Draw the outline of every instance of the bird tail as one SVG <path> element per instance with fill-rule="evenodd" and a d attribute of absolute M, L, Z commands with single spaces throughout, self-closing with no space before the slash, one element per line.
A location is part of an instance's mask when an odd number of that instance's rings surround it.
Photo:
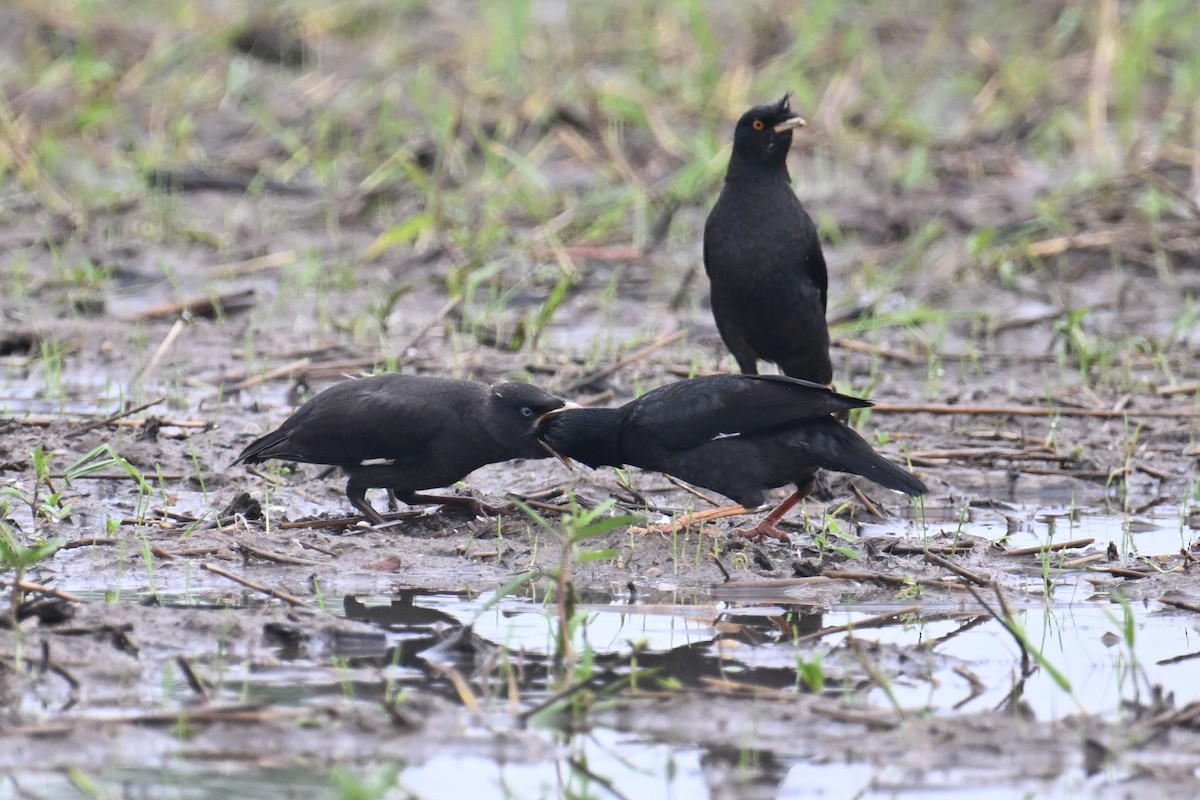
<path fill-rule="evenodd" d="M 283 435 L 277 430 L 264 435 L 247 446 L 232 463 L 231 467 L 240 464 L 252 464 L 261 463 L 271 458 L 281 457 L 283 454 L 276 454 L 271 450 L 285 440 L 287 435 Z"/>
<path fill-rule="evenodd" d="M 803 436 L 796 439 L 796 444 L 809 449 L 817 464 L 822 468 L 859 475 L 890 489 L 914 496 L 924 495 L 928 490 L 923 482 L 907 470 L 893 464 L 874 451 L 868 442 L 850 428 L 830 416 L 807 424 Z"/>

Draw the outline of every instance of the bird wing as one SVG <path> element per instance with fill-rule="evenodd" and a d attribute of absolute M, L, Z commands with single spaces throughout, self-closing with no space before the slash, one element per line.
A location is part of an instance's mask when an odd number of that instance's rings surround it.
<path fill-rule="evenodd" d="M 238 459 L 255 462 L 270 458 L 336 465 L 356 465 L 368 460 L 403 466 L 417 465 L 426 460 L 446 425 L 461 417 L 454 397 L 443 393 L 438 386 L 421 386 L 419 391 L 406 391 L 404 385 L 389 381 L 379 381 L 365 386 L 355 381 L 348 381 L 316 396 L 273 432 L 249 446 Z"/>
<path fill-rule="evenodd" d="M 428 459 L 441 427 L 436 420 L 421 421 L 421 411 L 412 414 L 358 420 L 352 427 L 344 424 L 344 420 L 330 418 L 324 420 L 289 438 L 289 448 L 294 452 L 293 459 L 316 463 L 354 465 L 366 462 L 399 466 L 414 466 Z"/>
<path fill-rule="evenodd" d="M 781 376 L 713 375 L 675 383 L 656 389 L 631 402 L 622 434 L 622 445 L 637 447 L 643 442 L 670 451 L 680 451 L 723 436 L 759 434 L 781 429 L 797 423 L 859 407 L 871 406 L 871 402 L 836 393 L 821 385 Z"/>

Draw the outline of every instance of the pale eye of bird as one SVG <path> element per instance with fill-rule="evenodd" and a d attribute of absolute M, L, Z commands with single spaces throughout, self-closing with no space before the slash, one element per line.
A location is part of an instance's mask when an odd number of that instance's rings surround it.
<path fill-rule="evenodd" d="M 521 415 L 525 418 L 531 418 L 534 416 L 534 412 L 532 408 L 528 407 L 522 407 L 521 411 Z"/>
<path fill-rule="evenodd" d="M 757 131 L 761 131 L 764 127 L 764 123 L 759 119 L 755 119 L 752 123 L 752 127 Z"/>

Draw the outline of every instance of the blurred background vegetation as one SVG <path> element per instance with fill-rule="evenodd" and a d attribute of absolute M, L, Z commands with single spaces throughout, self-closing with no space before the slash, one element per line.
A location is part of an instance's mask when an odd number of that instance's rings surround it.
<path fill-rule="evenodd" d="M 747 107 L 792 92 L 793 106 L 810 120 L 791 161 L 798 192 L 823 231 L 832 272 L 832 316 L 846 336 L 895 327 L 909 347 L 943 346 L 941 327 L 959 325 L 973 347 L 988 348 L 1014 313 L 1042 313 L 1067 356 L 1091 348 L 1083 373 L 1099 358 L 1161 352 L 1189 336 L 1194 278 L 1200 193 L 1200 7 L 1189 0 L 1026 2 L 611 2 L 504 0 L 477 3 L 309 0 L 246 5 L 218 0 L 14 2 L 0 12 L 0 229 L 11 229 L 0 263 L 9 296 L 28 297 L 53 285 L 106 285 L 129 259 L 121 248 L 148 248 L 160 273 L 182 294 L 194 267 L 292 253 L 277 264 L 282 296 L 345 291 L 372 281 L 379 296 L 348 309 L 326 297 L 312 308 L 313 337 L 342 329 L 357 343 L 391 342 L 399 299 L 426 276 L 459 305 L 451 316 L 480 341 L 517 350 L 533 342 L 581 296 L 658 301 L 701 317 L 707 288 L 697 275 L 701 224 L 724 172 L 733 120 Z M 1171 295 L 1158 321 L 1127 342 L 1120 319 L 1099 313 L 1122 286 L 1081 280 L 1096 269 L 1154 281 Z M 245 177 L 248 198 L 197 210 L 162 185 L 194 174 Z M 294 194 L 307 198 L 303 211 L 273 199 Z M 276 307 L 299 327 L 294 308 Z"/>

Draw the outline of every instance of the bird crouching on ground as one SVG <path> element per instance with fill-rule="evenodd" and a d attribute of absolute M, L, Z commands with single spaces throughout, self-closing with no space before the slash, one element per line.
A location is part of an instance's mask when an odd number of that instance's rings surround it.
<path fill-rule="evenodd" d="M 366 500 L 366 489 L 383 487 L 408 504 L 433 503 L 462 508 L 475 515 L 496 513 L 496 509 L 472 498 L 419 495 L 418 491 L 449 486 L 483 465 L 519 458 L 541 458 L 550 455 L 536 435 L 536 424 L 544 414 L 564 406 L 564 401 L 530 384 L 503 383 L 492 386 L 469 381 L 395 374 L 386 374 L 340 382 L 310 399 L 276 429 L 248 445 L 233 463 L 255 464 L 271 459 L 338 466 L 349 476 L 345 491 L 350 503 L 374 525 L 385 520 Z"/>
<path fill-rule="evenodd" d="M 720 335 L 744 374 L 758 374 L 758 360 L 774 362 L 785 375 L 828 385 L 833 378 L 826 314 L 828 285 L 827 270 L 816 228 L 792 189 L 786 161 L 794 130 L 805 125 L 804 119 L 792 112 L 787 94 L 778 103 L 757 106 L 744 113 L 735 126 L 732 152 L 722 190 L 704 225 L 703 258 L 711 286 L 711 308 Z"/>
<path fill-rule="evenodd" d="M 794 483 L 798 490 L 753 528 L 741 531 L 745 536 L 787 538 L 775 525 L 785 513 L 810 491 L 819 468 L 860 475 L 886 487 L 915 497 L 927 493 L 926 484 L 906 470 L 885 460 L 859 435 L 833 416 L 837 413 L 873 405 L 868 401 L 843 395 L 815 383 L 778 376 L 712 375 L 665 385 L 616 408 L 576 408 L 551 411 L 538 420 L 538 436 L 554 453 L 592 467 L 629 465 L 666 473 L 696 486 L 719 492 L 748 509 L 762 504 L 766 490 Z"/>

